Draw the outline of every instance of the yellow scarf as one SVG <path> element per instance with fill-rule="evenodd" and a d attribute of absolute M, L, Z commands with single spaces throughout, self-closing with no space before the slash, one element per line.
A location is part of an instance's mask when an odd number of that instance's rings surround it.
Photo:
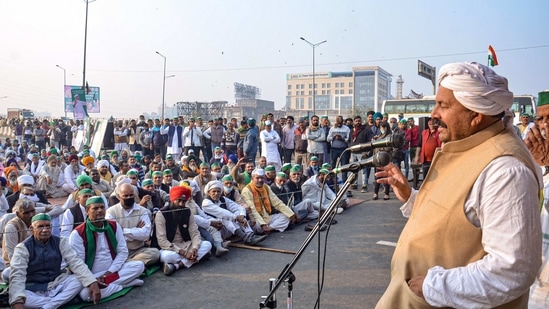
<path fill-rule="evenodd" d="M 264 185 L 260 188 L 258 188 L 253 184 L 250 183 L 248 186 L 253 195 L 254 203 L 256 210 L 261 214 L 264 212 L 263 209 L 266 210 L 269 215 L 271 214 L 271 203 L 269 197 L 268 191 L 266 187 L 266 185 Z"/>

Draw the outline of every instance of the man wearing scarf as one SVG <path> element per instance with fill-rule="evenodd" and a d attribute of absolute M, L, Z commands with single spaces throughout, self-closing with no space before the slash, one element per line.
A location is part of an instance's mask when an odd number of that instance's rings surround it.
<path fill-rule="evenodd" d="M 4 173 L 5 177 L 7 180 L 7 188 L 11 189 L 11 193 L 16 192 L 19 190 L 17 179 L 19 175 L 19 171 L 16 167 L 8 165 L 5 166 Z"/>
<path fill-rule="evenodd" d="M 43 204 L 50 204 L 47 199 L 43 192 L 39 191 L 35 192 L 33 191 L 32 197 L 23 195 L 21 190 L 25 187 L 29 187 L 32 189 L 34 186 L 34 180 L 32 176 L 26 175 L 22 175 L 17 178 L 17 191 L 14 191 L 11 195 L 7 197 L 8 205 L 9 203 L 10 208 L 14 206 L 19 199 L 23 198 L 27 198 L 32 200 L 35 202 L 39 202 Z"/>
<path fill-rule="evenodd" d="M 93 275 L 71 247 L 68 240 L 52 235 L 51 230 L 52 225 L 51 218 L 46 214 L 39 214 L 32 217 L 32 236 L 16 246 L 12 259 L 10 280 L 9 284 L 10 304 L 12 308 L 56 308 L 71 300 L 85 286 L 89 288 L 86 298 L 92 300 L 96 303 L 101 299 L 101 295 L 98 283 Z M 61 268 L 63 260 L 70 266 L 70 275 Z"/>
<path fill-rule="evenodd" d="M 257 232 L 269 233 L 275 230 L 282 232 L 287 228 L 289 224 L 294 222 L 296 218 L 294 212 L 277 197 L 272 191 L 269 186 L 265 185 L 265 172 L 261 169 L 257 169 L 252 172 L 252 182 L 245 187 L 242 191 L 242 197 L 248 205 L 252 205 L 252 213 L 256 221 L 256 225 L 253 230 Z"/>
<path fill-rule="evenodd" d="M 422 308 L 441 307 L 464 308 L 528 308 L 528 290 L 537 275 L 542 259 L 542 240 L 540 218 L 540 191 L 543 187 L 540 170 L 523 142 L 513 129 L 509 109 L 513 103 L 513 93 L 508 90 L 508 81 L 488 67 L 477 63 L 452 63 L 440 67 L 436 103 L 431 116 L 439 126 L 439 135 L 442 145 L 436 152 L 430 168 L 419 190 L 412 189 L 400 168 L 391 163 L 376 173 L 377 182 L 391 185 L 395 194 L 404 204 L 400 209 L 408 219 L 398 241 L 391 263 L 391 282 L 375 308 Z M 541 128 L 548 121 L 544 116 Z"/>
<path fill-rule="evenodd" d="M 205 213 L 221 221 L 223 225 L 221 232 L 223 239 L 227 239 L 234 235 L 238 236 L 241 239 L 248 245 L 255 245 L 263 240 L 268 236 L 256 236 L 246 218 L 246 209 L 228 198 L 222 197 L 223 185 L 220 181 L 215 180 L 208 183 L 205 188 L 205 192 L 207 196 L 202 203 L 202 207 Z M 220 244 L 216 244 L 217 248 Z"/>
<path fill-rule="evenodd" d="M 70 243 L 76 252 L 78 257 L 83 260 L 96 278 L 101 288 L 101 297 L 105 298 L 129 286 L 141 286 L 144 282 L 138 278 L 144 270 L 145 267 L 143 261 L 127 261 L 128 255 L 128 250 L 121 226 L 115 221 L 105 219 L 106 212 L 104 200 L 100 197 L 94 196 L 87 199 L 86 204 L 86 209 L 87 217 L 86 221 L 74 229 L 70 236 Z M 81 299 L 91 301 L 88 297 L 89 293 L 89 288 L 84 288 L 80 293 Z M 117 272 L 118 278 L 111 282 L 105 282 L 105 278 L 111 278 Z"/>
<path fill-rule="evenodd" d="M 190 188 L 186 186 L 172 187 L 170 193 L 170 205 L 163 208 L 155 215 L 155 235 L 153 235 L 153 244 L 156 236 L 157 245 L 160 249 L 160 260 L 163 264 L 163 273 L 168 276 L 173 274 L 177 269 L 189 268 L 208 255 L 212 247 L 211 243 L 206 241 L 202 241 L 194 216 L 189 208 L 186 207 L 186 202 L 191 199 L 192 192 Z"/>

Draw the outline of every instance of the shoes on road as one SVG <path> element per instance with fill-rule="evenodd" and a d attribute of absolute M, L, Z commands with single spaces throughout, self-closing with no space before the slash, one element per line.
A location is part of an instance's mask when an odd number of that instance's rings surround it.
<path fill-rule="evenodd" d="M 383 197 L 384 200 L 389 200 L 390 199 L 389 195 L 384 195 L 384 199 Z"/>
<path fill-rule="evenodd" d="M 253 246 L 261 242 L 267 238 L 267 235 L 252 235 L 246 239 L 245 244 Z"/>
<path fill-rule="evenodd" d="M 378 200 L 378 194 L 374 194 L 372 199 L 374 200 Z"/>
<path fill-rule="evenodd" d="M 168 263 L 164 263 L 163 267 L 163 271 L 166 276 L 169 276 L 173 274 L 176 270 L 176 268 L 174 264 Z"/>
<path fill-rule="evenodd" d="M 361 189 L 361 193 L 365 193 L 369 190 L 367 190 L 367 185 L 363 185 Z"/>

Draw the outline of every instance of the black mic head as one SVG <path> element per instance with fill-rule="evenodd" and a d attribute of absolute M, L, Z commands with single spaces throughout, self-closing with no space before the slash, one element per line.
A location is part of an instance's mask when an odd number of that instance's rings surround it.
<path fill-rule="evenodd" d="M 391 161 L 391 156 L 389 153 L 385 152 L 377 152 L 373 157 L 373 158 L 372 162 L 375 167 L 382 167 L 388 165 Z"/>
<path fill-rule="evenodd" d="M 392 135 L 392 146 L 395 148 L 399 148 L 403 146 L 404 144 L 404 139 L 402 135 Z"/>

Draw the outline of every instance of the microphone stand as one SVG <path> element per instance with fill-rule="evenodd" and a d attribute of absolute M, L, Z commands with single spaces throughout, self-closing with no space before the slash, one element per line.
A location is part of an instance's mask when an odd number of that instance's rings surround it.
<path fill-rule="evenodd" d="M 277 278 L 270 278 L 270 291 L 268 295 L 263 297 L 265 299 L 260 302 L 259 308 L 266 308 L 277 309 L 277 304 L 275 294 L 278 289 L 284 282 L 288 282 L 288 309 L 292 308 L 292 298 L 293 281 L 295 281 L 295 276 L 292 271 L 307 247 L 320 230 L 320 228 L 330 220 L 331 220 L 336 213 L 337 207 L 351 185 L 353 183 L 357 180 L 359 171 L 363 168 L 358 161 L 355 163 L 350 165 L 349 170 L 352 174 L 349 176 L 336 195 L 336 196 L 316 224 L 290 262 L 284 268 Z"/>

